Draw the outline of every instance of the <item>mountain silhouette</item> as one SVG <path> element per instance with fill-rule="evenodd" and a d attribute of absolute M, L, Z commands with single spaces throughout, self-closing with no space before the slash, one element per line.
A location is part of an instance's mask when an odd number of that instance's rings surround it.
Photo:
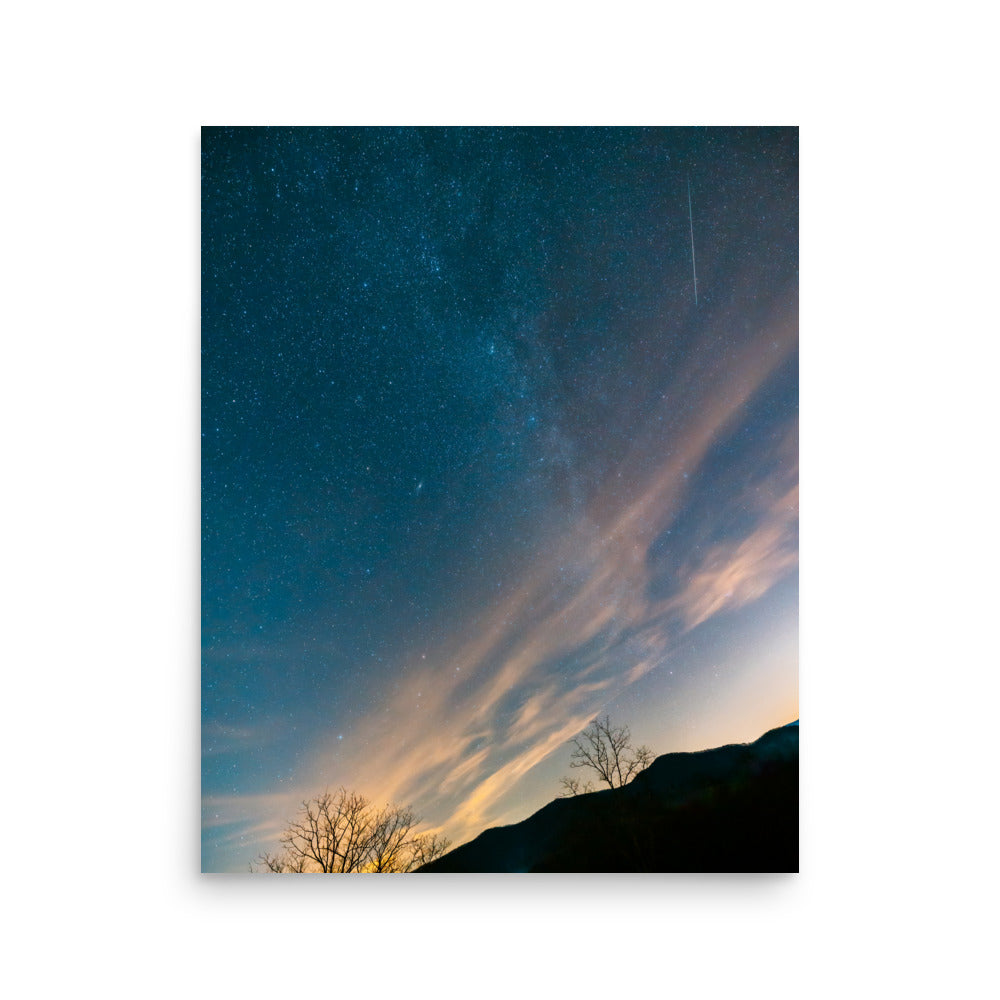
<path fill-rule="evenodd" d="M 672 753 L 659 756 L 627 786 L 552 801 L 521 823 L 488 829 L 472 840 L 417 870 L 428 872 L 798 872 L 798 721 L 769 731 L 752 743 L 728 745 L 698 752 Z"/>

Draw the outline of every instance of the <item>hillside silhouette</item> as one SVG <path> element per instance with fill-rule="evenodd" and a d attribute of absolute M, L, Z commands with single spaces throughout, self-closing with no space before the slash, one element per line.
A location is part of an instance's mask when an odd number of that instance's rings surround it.
<path fill-rule="evenodd" d="M 416 870 L 426 872 L 798 872 L 798 721 L 769 731 L 752 743 L 728 745 L 698 752 L 672 753 L 658 757 L 625 787 L 554 800 L 521 823 L 488 829 L 471 841 Z"/>

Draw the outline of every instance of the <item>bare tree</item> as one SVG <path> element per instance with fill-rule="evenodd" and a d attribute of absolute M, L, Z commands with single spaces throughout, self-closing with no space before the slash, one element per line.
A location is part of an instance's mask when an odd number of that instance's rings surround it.
<path fill-rule="evenodd" d="M 589 793 L 595 790 L 592 781 L 583 782 L 577 778 L 563 776 L 560 780 L 560 782 L 564 790 L 561 794 L 561 797 L 569 797 Z"/>
<path fill-rule="evenodd" d="M 446 852 L 451 843 L 448 839 L 436 834 L 423 834 L 414 838 L 412 842 L 413 857 L 410 870 L 414 870 L 434 860 Z"/>
<path fill-rule="evenodd" d="M 443 854 L 451 844 L 446 838 L 414 833 L 419 821 L 410 809 L 388 805 L 378 810 L 360 793 L 340 788 L 337 793 L 325 792 L 302 804 L 300 812 L 280 838 L 284 851 L 276 855 L 265 853 L 258 858 L 257 871 L 283 873 L 407 872 Z"/>
<path fill-rule="evenodd" d="M 653 752 L 645 745 L 635 748 L 632 743 L 630 730 L 627 725 L 613 726 L 608 715 L 600 719 L 594 719 L 582 733 L 569 742 L 574 746 L 570 762 L 570 768 L 588 768 L 594 771 L 599 779 L 613 789 L 624 786 L 640 771 L 649 765 L 654 758 Z M 578 779 L 563 777 L 562 784 L 566 790 L 564 795 L 575 795 L 594 790 L 591 784 L 582 785 Z"/>
<path fill-rule="evenodd" d="M 252 863 L 250 867 L 250 872 L 285 873 L 303 873 L 309 871 L 303 858 L 294 858 L 287 854 L 275 855 L 266 852 L 258 857 L 256 869 Z"/>

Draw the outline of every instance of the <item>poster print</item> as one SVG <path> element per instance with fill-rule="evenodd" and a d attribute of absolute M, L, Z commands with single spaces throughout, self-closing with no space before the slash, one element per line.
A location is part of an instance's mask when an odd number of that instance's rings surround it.
<path fill-rule="evenodd" d="M 798 143 L 797 128 L 204 128 L 202 132 L 202 870 L 208 872 L 525 872 L 796 871 L 798 867 Z"/>

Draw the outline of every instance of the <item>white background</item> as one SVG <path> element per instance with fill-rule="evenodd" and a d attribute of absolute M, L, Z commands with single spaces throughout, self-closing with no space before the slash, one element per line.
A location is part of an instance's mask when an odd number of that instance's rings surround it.
<path fill-rule="evenodd" d="M 6 976 L 17 996 L 285 996 L 361 992 L 374 997 L 644 995 L 683 997 L 985 995 L 993 977 L 985 950 L 995 943 L 996 652 L 997 214 L 993 54 L 979 4 L 951 3 L 946 13 L 900 4 L 605 4 L 365 3 L 39 4 L 7 12 L 3 34 L 3 245 L 4 689 Z M 468 877 L 291 880 L 198 875 L 199 129 L 202 124 L 769 124 L 801 126 L 802 560 L 802 873 L 794 876 Z"/>

